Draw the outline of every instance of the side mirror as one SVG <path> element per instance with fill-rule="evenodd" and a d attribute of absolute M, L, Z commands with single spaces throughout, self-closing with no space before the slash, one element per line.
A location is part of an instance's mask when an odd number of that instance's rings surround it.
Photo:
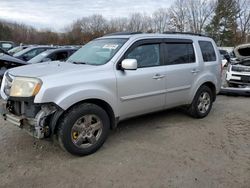
<path fill-rule="evenodd" d="M 137 61 L 136 59 L 124 59 L 121 63 L 121 65 L 122 69 L 127 70 L 136 70 L 138 68 Z"/>
<path fill-rule="evenodd" d="M 44 58 L 44 60 L 43 58 L 41 62 L 46 62 L 53 61 L 49 58 Z"/>

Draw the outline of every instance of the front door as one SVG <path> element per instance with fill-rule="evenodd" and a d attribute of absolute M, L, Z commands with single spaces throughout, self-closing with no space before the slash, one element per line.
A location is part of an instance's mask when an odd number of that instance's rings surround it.
<path fill-rule="evenodd" d="M 138 64 L 138 70 L 116 70 L 117 82 L 118 94 L 120 110 L 120 118 L 122 119 L 133 116 L 154 111 L 159 110 L 164 108 L 165 102 L 166 92 L 165 88 L 166 84 L 166 69 L 165 71 L 166 66 L 163 65 L 163 61 L 160 54 L 161 48 L 161 44 L 153 41 L 149 41 L 145 42 L 139 42 L 134 45 L 124 54 L 124 59 L 136 59 Z"/>

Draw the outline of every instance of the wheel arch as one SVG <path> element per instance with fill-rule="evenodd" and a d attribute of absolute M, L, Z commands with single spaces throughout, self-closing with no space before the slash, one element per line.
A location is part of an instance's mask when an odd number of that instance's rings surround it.
<path fill-rule="evenodd" d="M 91 99 L 87 99 L 83 100 L 71 105 L 71 106 L 66 109 L 61 113 L 59 115 L 55 113 L 53 118 L 52 119 L 55 117 L 56 119 L 53 120 L 50 125 L 52 130 L 52 133 L 56 133 L 57 132 L 56 130 L 58 126 L 58 122 L 59 122 L 61 117 L 68 111 L 75 106 L 80 104 L 83 103 L 89 103 L 97 105 L 102 108 L 106 111 L 109 117 L 111 125 L 110 127 L 111 129 L 115 129 L 117 125 L 119 118 L 116 118 L 115 115 L 114 111 L 110 104 L 105 101 L 101 99 L 93 98 L 89 98 Z"/>
<path fill-rule="evenodd" d="M 215 84 L 209 81 L 208 81 L 204 83 L 198 88 L 200 88 L 202 86 L 206 86 L 210 88 L 212 92 L 213 101 L 217 100 L 216 99 L 216 88 Z"/>

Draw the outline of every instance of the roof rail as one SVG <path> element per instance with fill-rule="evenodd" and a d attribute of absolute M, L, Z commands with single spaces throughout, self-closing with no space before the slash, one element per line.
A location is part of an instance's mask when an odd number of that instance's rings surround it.
<path fill-rule="evenodd" d="M 199 33 L 185 32 L 180 32 L 170 31 L 166 31 L 162 33 L 165 34 L 183 34 L 190 35 L 201 36 L 205 36 L 205 37 L 207 36 Z"/>
<path fill-rule="evenodd" d="M 142 32 L 114 32 L 116 33 L 112 33 L 104 35 L 104 36 L 108 36 L 119 35 L 131 35 L 138 34 L 142 34 Z"/>

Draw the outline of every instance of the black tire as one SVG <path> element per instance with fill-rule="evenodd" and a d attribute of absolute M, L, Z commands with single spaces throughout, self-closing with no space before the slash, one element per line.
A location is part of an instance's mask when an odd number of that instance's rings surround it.
<path fill-rule="evenodd" d="M 110 128 L 110 122 L 109 117 L 105 110 L 98 106 L 94 104 L 86 103 L 82 103 L 84 104 L 79 104 L 73 107 L 65 113 L 61 119 L 60 120 L 58 127 L 58 139 L 59 143 L 62 148 L 63 149 L 74 155 L 82 156 L 91 154 L 95 152 L 102 146 L 106 139 L 107 139 Z M 98 140 L 92 145 L 86 148 L 77 147 L 75 143 L 73 142 L 72 137 L 72 130 L 73 126 L 76 122 L 80 118 L 85 115 L 89 115 L 88 114 L 94 115 L 98 117 L 100 120 L 102 124 L 102 130 Z"/>
<path fill-rule="evenodd" d="M 195 118 L 203 118 L 207 116 L 211 110 L 213 103 L 213 96 L 212 92 L 210 88 L 204 85 L 202 85 L 198 90 L 196 93 L 191 105 L 188 107 L 188 111 L 189 115 Z M 200 104 L 200 100 L 198 99 L 200 98 L 202 94 L 205 94 L 203 93 L 207 93 L 210 99 L 210 103 L 207 110 L 205 112 L 201 112 L 199 109 L 198 105 Z"/>

